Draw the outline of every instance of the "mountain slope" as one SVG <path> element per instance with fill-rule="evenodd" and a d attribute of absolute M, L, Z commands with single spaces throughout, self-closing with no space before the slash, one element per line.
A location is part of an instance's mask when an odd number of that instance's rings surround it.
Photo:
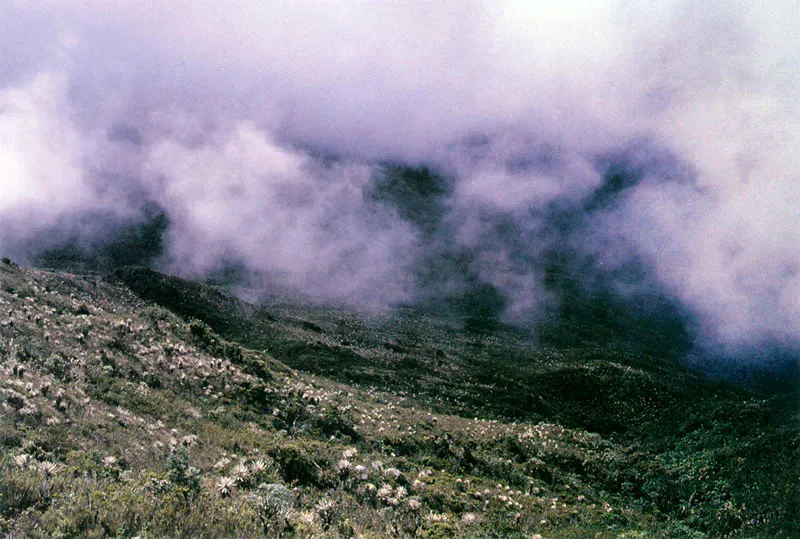
<path fill-rule="evenodd" d="M 790 537 L 800 533 L 796 473 L 800 448 L 796 393 L 760 396 L 738 387 L 704 381 L 673 361 L 632 351 L 589 344 L 543 347 L 511 329 L 471 333 L 417 312 L 405 311 L 391 317 L 367 316 L 340 309 L 279 303 L 256 307 L 208 286 L 140 269 L 118 270 L 106 280 L 27 269 L 5 262 L 0 263 L 3 350 L 0 360 L 0 529 L 8 536 L 95 536 L 208 537 L 289 534 L 339 537 L 436 536 L 565 537 L 707 536 Z"/>

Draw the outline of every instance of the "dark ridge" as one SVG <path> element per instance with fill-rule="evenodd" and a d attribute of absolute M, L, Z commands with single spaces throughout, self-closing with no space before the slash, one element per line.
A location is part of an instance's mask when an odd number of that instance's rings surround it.
<path fill-rule="evenodd" d="M 427 167 L 410 167 L 391 163 L 381 168 L 374 181 L 369 197 L 373 200 L 390 206 L 395 209 L 400 217 L 417 227 L 426 235 L 430 235 L 440 228 L 442 219 L 445 213 L 445 200 L 452 192 L 450 183 L 442 176 Z"/>
<path fill-rule="evenodd" d="M 62 240 L 57 245 L 47 248 L 33 256 L 32 262 L 34 266 L 51 269 L 78 272 L 92 271 L 107 272 L 119 267 L 135 265 L 148 266 L 163 253 L 163 237 L 169 225 L 169 218 L 164 211 L 154 206 L 144 208 L 144 216 L 140 222 L 132 224 L 119 223 L 112 217 L 97 215 L 86 216 L 78 228 L 88 230 L 103 230 L 92 236 L 70 236 Z"/>
<path fill-rule="evenodd" d="M 241 336 L 247 333 L 257 312 L 255 307 L 215 287 L 164 274 L 146 267 L 125 267 L 116 270 L 106 276 L 106 280 L 124 284 L 143 299 L 153 302 L 174 312 L 185 319 L 198 319 L 210 325 L 215 331 L 228 338 Z"/>
<path fill-rule="evenodd" d="M 252 348 L 264 350 L 291 367 L 327 376 L 342 382 L 437 396 L 448 395 L 461 406 L 443 403 L 443 412 L 468 415 L 476 407 L 493 416 L 518 419 L 556 417 L 564 424 L 602 432 L 632 435 L 643 425 L 636 409 L 622 415 L 615 407 L 649 385 L 650 408 L 686 399 L 700 381 L 673 359 L 653 352 L 652 346 L 645 355 L 633 346 L 613 346 L 621 337 L 576 336 L 582 326 L 571 319 L 560 326 L 561 335 L 550 334 L 538 344 L 523 332 L 495 324 L 496 313 L 502 310 L 502 298 L 491 288 L 478 288 L 481 294 L 462 296 L 463 305 L 449 306 L 472 314 L 463 330 L 449 326 L 422 312 L 402 308 L 391 318 L 371 321 L 361 314 L 319 307 L 279 304 L 265 308 L 248 304 L 215 287 L 170 276 L 145 268 L 123 268 L 108 275 L 107 280 L 124 284 L 142 298 L 158 304 L 187 319 L 201 319 L 224 338 Z M 615 385 L 622 367 L 597 368 L 597 361 L 608 361 L 636 369 L 624 379 L 632 383 L 624 388 Z M 570 358 L 570 367 L 550 371 L 547 366 L 553 356 Z M 477 383 L 485 387 L 480 396 L 467 389 Z M 602 333 L 610 330 L 601 324 L 591 331 Z M 643 332 L 627 335 L 643 339 Z"/>
<path fill-rule="evenodd" d="M 590 212 L 608 210 L 621 200 L 628 191 L 645 181 L 650 182 L 693 184 L 697 173 L 690 165 L 679 160 L 676 156 L 649 140 L 638 140 L 619 150 L 602 155 L 595 159 L 595 166 L 603 176 L 603 182 L 584 204 L 583 211 Z"/>
<path fill-rule="evenodd" d="M 548 288 L 557 293 L 560 303 L 552 318 L 543 324 L 540 333 L 543 342 L 558 347 L 579 343 L 609 346 L 674 360 L 682 360 L 694 345 L 691 316 L 673 301 L 657 292 L 640 292 L 628 297 L 615 294 L 604 284 L 607 278 L 601 276 L 599 284 L 575 276 L 574 269 L 568 266 L 560 267 L 553 263 L 548 269 L 545 282 Z M 628 268 L 634 273 L 637 268 Z"/>

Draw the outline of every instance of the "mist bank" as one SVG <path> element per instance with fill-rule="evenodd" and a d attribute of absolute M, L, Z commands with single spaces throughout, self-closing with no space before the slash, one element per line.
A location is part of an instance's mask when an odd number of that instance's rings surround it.
<path fill-rule="evenodd" d="M 612 2 L 600 8 L 580 1 L 537 11 L 522 3 L 453 5 L 384 4 L 320 5 L 313 13 L 298 7 L 241 2 L 145 7 L 129 2 L 51 4 L 5 2 L 0 8 L 0 47 L 8 61 L 0 70 L 0 244 L 3 255 L 45 266 L 68 262 L 86 268 L 145 263 L 184 277 L 235 281 L 250 298 L 278 291 L 380 311 L 411 303 L 449 312 L 467 324 L 509 324 L 538 329 L 562 317 L 609 318 L 609 333 L 655 318 L 675 322 L 679 342 L 728 357 L 758 358 L 757 350 L 800 348 L 800 197 L 797 155 L 800 115 L 794 93 L 800 72 L 794 29 L 800 24 L 789 2 L 761 14 L 734 3 L 699 7 L 670 3 Z"/>

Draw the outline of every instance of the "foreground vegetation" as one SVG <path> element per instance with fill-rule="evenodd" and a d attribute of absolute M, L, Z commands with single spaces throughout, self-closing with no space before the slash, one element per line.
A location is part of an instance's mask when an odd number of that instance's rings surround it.
<path fill-rule="evenodd" d="M 257 537 L 261 536 L 376 537 L 797 537 L 800 533 L 798 477 L 800 425 L 796 387 L 768 393 L 701 379 L 669 357 L 586 341 L 543 345 L 509 329 L 466 332 L 450 324 L 409 310 L 389 317 L 359 315 L 345 310 L 274 303 L 256 308 L 212 288 L 141 270 L 124 270 L 105 280 L 39 271 L 0 262 L 1 351 L 0 359 L 0 530 L 6 537 Z"/>

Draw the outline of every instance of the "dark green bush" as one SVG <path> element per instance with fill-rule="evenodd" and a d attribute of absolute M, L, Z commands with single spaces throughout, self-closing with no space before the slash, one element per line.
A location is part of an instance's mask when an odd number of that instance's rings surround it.
<path fill-rule="evenodd" d="M 201 475 L 198 469 L 189 465 L 189 458 L 188 451 L 185 447 L 181 447 L 171 452 L 166 461 L 167 474 L 169 481 L 177 488 L 176 490 L 186 496 L 188 500 L 193 500 L 197 496 L 201 489 Z"/>

